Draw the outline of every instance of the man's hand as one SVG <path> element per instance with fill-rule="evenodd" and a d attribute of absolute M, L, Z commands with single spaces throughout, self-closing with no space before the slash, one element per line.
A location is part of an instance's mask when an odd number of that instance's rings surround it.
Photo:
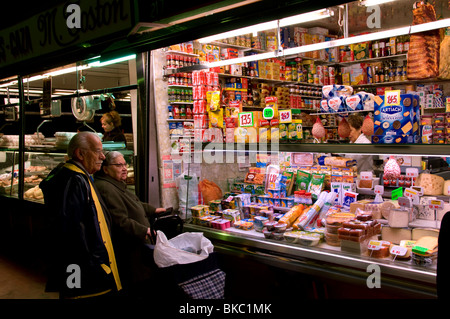
<path fill-rule="evenodd" d="M 166 212 L 166 209 L 164 208 L 156 208 L 155 213 L 159 214 L 162 213 Z"/>

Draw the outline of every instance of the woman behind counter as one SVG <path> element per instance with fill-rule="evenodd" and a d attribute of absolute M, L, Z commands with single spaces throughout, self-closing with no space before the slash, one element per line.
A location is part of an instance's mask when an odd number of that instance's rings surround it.
<path fill-rule="evenodd" d="M 103 139 L 103 141 L 126 142 L 126 138 L 121 129 L 121 119 L 120 114 L 116 111 L 111 111 L 103 115 L 101 119 L 101 123 L 102 127 L 105 132 Z"/>
<path fill-rule="evenodd" d="M 127 189 L 126 181 L 127 175 L 127 164 L 122 154 L 116 151 L 112 151 L 107 153 L 101 169 L 95 176 L 95 184 L 112 217 L 112 238 L 116 253 L 117 262 L 124 288 L 129 291 L 141 294 L 138 287 L 145 285 L 145 281 L 149 279 L 151 274 L 151 269 L 143 264 L 143 260 L 145 252 L 144 244 L 150 244 L 151 231 L 149 219 L 156 213 L 166 212 L 164 208 L 155 208 L 147 203 L 141 202 L 137 196 Z"/>

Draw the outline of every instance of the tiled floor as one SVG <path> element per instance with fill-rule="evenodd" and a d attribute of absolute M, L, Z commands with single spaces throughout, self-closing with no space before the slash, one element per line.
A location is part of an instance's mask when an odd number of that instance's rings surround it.
<path fill-rule="evenodd" d="M 24 264 L 7 257 L 0 255 L 0 299 L 58 299 L 59 297 L 57 293 L 45 293 L 45 283 L 46 279 L 38 271 L 31 269 L 31 267 L 24 266 Z"/>

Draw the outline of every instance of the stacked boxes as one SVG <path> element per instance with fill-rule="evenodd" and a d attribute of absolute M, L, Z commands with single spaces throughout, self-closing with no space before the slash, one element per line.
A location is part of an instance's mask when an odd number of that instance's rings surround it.
<path fill-rule="evenodd" d="M 372 143 L 376 144 L 381 143 L 389 144 L 394 143 L 418 143 L 420 139 L 419 129 L 420 117 L 419 97 L 412 94 L 401 94 L 399 103 L 395 103 L 398 105 L 388 105 L 385 100 L 385 96 L 375 96 L 374 123 L 374 134 L 372 137 Z"/>

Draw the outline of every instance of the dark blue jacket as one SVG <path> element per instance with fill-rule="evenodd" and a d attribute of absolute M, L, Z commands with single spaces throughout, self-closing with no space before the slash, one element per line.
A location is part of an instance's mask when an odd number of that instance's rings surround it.
<path fill-rule="evenodd" d="M 115 287 L 113 276 L 104 271 L 100 264 L 109 265 L 108 253 L 103 242 L 98 222 L 96 209 L 92 196 L 87 175 L 81 174 L 64 167 L 63 163 L 54 169 L 50 173 L 40 184 L 48 210 L 48 214 L 51 232 L 50 251 L 51 260 L 49 262 L 50 266 L 48 287 L 57 289 L 63 298 L 83 296 L 102 293 Z M 67 271 L 67 267 L 72 264 L 79 265 L 81 272 L 81 284 L 79 288 L 68 287 L 67 280 L 73 274 Z M 110 220 L 106 207 L 102 204 L 103 211 L 109 228 Z M 68 161 L 74 164 L 81 168 L 76 162 Z"/>

